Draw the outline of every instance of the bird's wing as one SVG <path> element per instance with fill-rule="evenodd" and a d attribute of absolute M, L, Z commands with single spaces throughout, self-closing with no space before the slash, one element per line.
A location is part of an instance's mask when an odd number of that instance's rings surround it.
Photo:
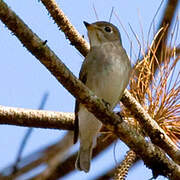
<path fill-rule="evenodd" d="M 79 122 L 78 115 L 79 107 L 79 103 L 76 99 L 75 106 L 75 116 L 74 129 L 74 145 L 76 143 L 78 139 L 79 129 Z"/>
<path fill-rule="evenodd" d="M 74 130 L 74 144 L 77 142 L 79 133 L 79 121 L 78 117 L 79 105 L 80 104 L 76 99 L 75 108 L 75 115 Z M 85 67 L 84 65 L 86 64 L 84 62 L 80 72 L 79 79 L 85 84 L 86 84 L 87 76 L 87 75 L 86 71 L 83 71 Z"/>

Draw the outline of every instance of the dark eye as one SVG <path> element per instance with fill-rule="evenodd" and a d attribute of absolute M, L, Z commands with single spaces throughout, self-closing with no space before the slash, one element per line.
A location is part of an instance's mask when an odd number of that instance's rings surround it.
<path fill-rule="evenodd" d="M 107 26 L 103 29 L 107 32 L 112 32 L 112 29 L 108 26 Z"/>

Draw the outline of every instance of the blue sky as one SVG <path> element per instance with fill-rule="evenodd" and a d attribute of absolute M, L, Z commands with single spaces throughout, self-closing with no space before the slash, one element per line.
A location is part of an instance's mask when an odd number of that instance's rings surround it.
<path fill-rule="evenodd" d="M 73 112 L 74 106 L 74 99 L 67 90 L 63 88 L 41 63 L 25 49 L 16 37 L 0 22 L 0 48 L 1 52 L 0 65 L 0 80 L 1 84 L 0 91 L 0 104 L 7 106 L 28 108 L 33 109 L 37 109 L 43 94 L 48 91 L 50 94 L 45 109 L 54 111 L 69 112 Z M 91 23 L 96 21 L 96 17 L 93 8 L 94 3 L 99 20 L 103 20 L 108 21 L 113 6 L 122 23 L 132 40 L 135 52 L 138 54 L 138 45 L 129 27 L 129 23 L 140 38 L 141 32 L 140 24 L 142 24 L 145 42 L 147 39 L 147 35 L 149 30 L 150 24 L 161 1 L 157 0 L 145 1 L 139 1 L 125 0 L 127 1 L 113 0 L 106 1 L 100 0 L 76 0 L 56 0 L 60 7 L 69 18 L 72 24 L 76 27 L 80 34 L 84 35 L 87 40 L 86 29 L 83 24 L 84 20 Z M 61 31 L 57 27 L 49 16 L 44 6 L 38 0 L 34 1 L 30 0 L 23 1 L 13 0 L 4 0 L 42 40 L 47 40 L 48 45 L 68 67 L 77 77 L 83 58 L 80 54 L 69 42 Z M 16 154 L 23 136 L 27 128 L 12 126 L 0 125 L 0 170 L 16 159 Z M 35 129 L 28 143 L 23 155 L 26 155 L 44 145 L 49 144 L 59 139 L 65 131 L 41 129 Z M 87 180 L 92 179 L 97 175 L 95 171 L 99 173 L 115 164 L 113 153 L 113 146 L 101 156 L 92 163 L 92 168 L 89 174 L 76 172 L 71 176 L 66 177 L 63 179 L 75 179 L 80 177 Z M 140 163 L 135 169 L 130 172 L 127 179 L 131 180 L 142 179 L 149 179 L 152 177 L 151 172 Z M 123 45 L 130 56 L 130 43 L 124 31 L 114 15 L 111 22 L 119 27 L 121 33 Z M 116 147 L 117 154 L 115 155 L 121 159 L 124 157 L 125 153 L 128 148 L 121 142 Z M 155 23 L 157 27 L 164 8 L 167 1 L 164 2 L 156 18 Z M 179 36 L 177 42 L 180 42 Z M 159 177 L 159 180 L 165 178 Z"/>

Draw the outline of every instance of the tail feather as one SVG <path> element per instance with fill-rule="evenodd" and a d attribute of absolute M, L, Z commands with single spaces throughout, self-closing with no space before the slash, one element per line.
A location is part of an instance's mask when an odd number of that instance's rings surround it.
<path fill-rule="evenodd" d="M 92 153 L 92 147 L 87 149 L 80 148 L 80 150 L 78 154 L 78 156 L 76 160 L 76 164 L 75 165 L 78 170 L 83 171 L 87 173 L 88 172 L 90 168 L 90 164 Z"/>

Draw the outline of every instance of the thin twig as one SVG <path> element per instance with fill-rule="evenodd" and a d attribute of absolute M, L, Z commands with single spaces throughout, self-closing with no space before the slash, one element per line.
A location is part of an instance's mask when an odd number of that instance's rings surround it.
<path fill-rule="evenodd" d="M 40 150 L 34 152 L 26 157 L 22 158 L 18 164 L 19 168 L 16 172 L 11 173 L 13 168 L 13 165 L 6 168 L 2 171 L 5 176 L 3 177 L 6 177 L 10 179 L 15 179 L 21 176 L 29 171 L 31 171 L 36 168 L 40 167 L 42 165 L 47 166 L 45 165 L 49 165 L 49 164 L 54 157 L 57 157 L 57 155 L 59 155 L 58 158 L 64 158 L 64 153 L 66 153 L 69 148 L 69 147 L 73 145 L 73 132 L 71 131 L 69 131 L 61 140 L 54 144 L 40 149 Z M 48 167 L 47 168 L 48 170 Z"/>
<path fill-rule="evenodd" d="M 17 166 L 17 165 L 21 158 L 24 148 L 25 148 L 29 138 L 33 131 L 33 128 L 28 128 L 27 132 L 26 132 L 24 137 L 23 138 L 19 148 L 19 152 L 18 150 L 16 161 L 14 165 L 14 172 L 16 171 L 18 167 Z M 45 104 L 47 100 L 49 93 L 45 92 L 43 96 L 40 104 L 38 109 L 44 109 Z"/>
<path fill-rule="evenodd" d="M 125 158 L 116 169 L 115 175 L 114 176 L 114 180 L 125 180 L 126 176 L 127 176 L 128 172 L 132 165 L 136 162 L 137 158 L 136 153 L 134 151 L 130 150 L 127 154 Z"/>
<path fill-rule="evenodd" d="M 30 179 L 33 180 L 37 180 L 42 179 L 40 180 L 45 180 L 49 179 L 49 178 L 54 172 L 54 171 L 59 164 L 65 159 L 65 155 L 70 151 L 70 148 L 73 144 L 73 132 L 71 131 L 67 133 L 65 137 L 61 140 L 60 144 L 59 149 L 51 158 L 47 163 L 47 168 L 41 173 L 35 177 Z"/>

